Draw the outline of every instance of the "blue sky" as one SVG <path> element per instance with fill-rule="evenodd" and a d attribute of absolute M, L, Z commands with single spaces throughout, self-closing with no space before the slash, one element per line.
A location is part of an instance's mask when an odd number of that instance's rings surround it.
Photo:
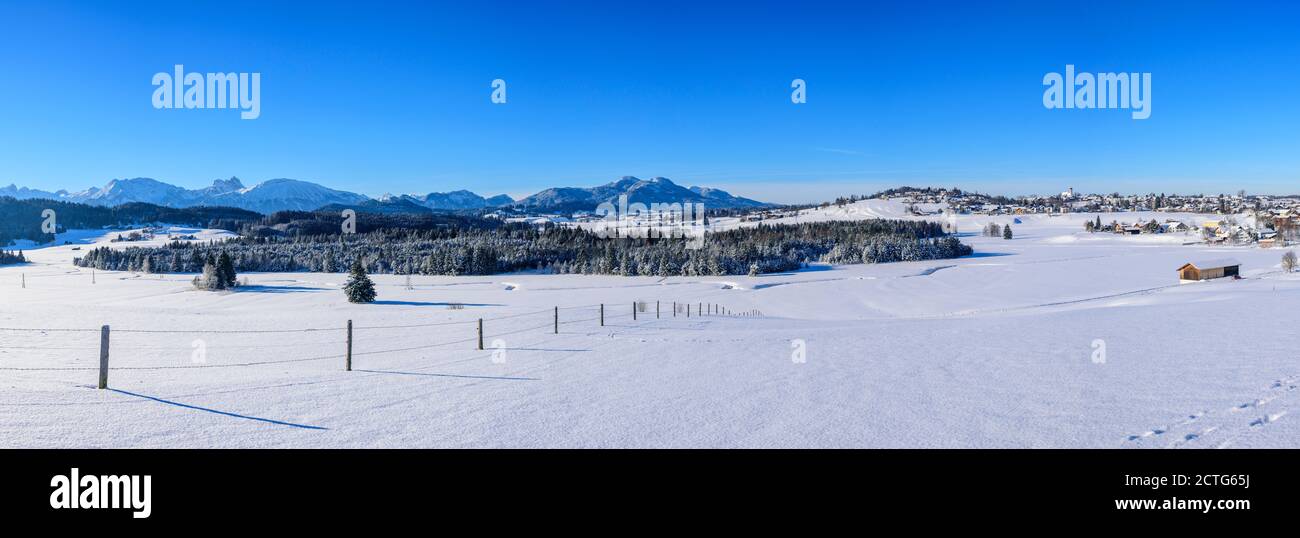
<path fill-rule="evenodd" d="M 193 188 L 233 175 L 252 183 L 282 176 L 370 194 L 457 190 L 524 195 L 549 186 L 590 186 L 628 175 L 670 177 L 682 184 L 715 186 L 767 201 L 803 203 L 900 185 L 939 185 L 1010 194 L 1058 192 L 1068 186 L 1088 192 L 1300 192 L 1300 32 L 1300 8 L 1291 3 L 1129 2 L 898 2 L 894 3 L 746 2 L 460 2 L 73 2 L 51 1 L 0 5 L 0 104 L 0 182 L 47 189 L 97 186 L 117 177 L 150 177 Z M 249 122 L 230 110 L 155 110 L 151 77 L 179 63 L 198 72 L 261 72 L 261 118 Z M 1044 73 L 1062 72 L 1068 63 L 1085 72 L 1151 72 L 1152 118 L 1136 121 L 1124 110 L 1047 110 L 1042 104 Z M 490 82 L 499 77 L 508 83 L 508 104 L 492 105 Z M 808 103 L 790 103 L 790 81 L 807 80 Z"/>

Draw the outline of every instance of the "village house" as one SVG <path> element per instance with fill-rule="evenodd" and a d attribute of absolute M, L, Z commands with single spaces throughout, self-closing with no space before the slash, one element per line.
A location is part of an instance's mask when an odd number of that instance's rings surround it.
<path fill-rule="evenodd" d="M 1279 230 L 1283 230 L 1300 228 L 1300 215 L 1297 215 L 1289 211 L 1285 211 L 1280 214 L 1275 216 L 1273 220 L 1274 229 Z"/>
<path fill-rule="evenodd" d="M 1255 242 L 1257 238 L 1256 233 L 1247 227 L 1237 226 L 1230 232 L 1229 237 L 1234 244 L 1249 244 Z"/>
<path fill-rule="evenodd" d="M 1277 246 L 1285 246 L 1285 243 L 1276 231 L 1266 230 L 1264 231 L 1260 231 L 1258 235 L 1257 244 L 1262 248 L 1271 248 Z"/>

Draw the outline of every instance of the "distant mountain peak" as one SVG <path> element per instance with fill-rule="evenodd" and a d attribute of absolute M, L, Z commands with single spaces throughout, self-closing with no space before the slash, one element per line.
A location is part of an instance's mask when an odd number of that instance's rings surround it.
<path fill-rule="evenodd" d="M 233 176 L 228 179 L 215 179 L 211 188 L 218 189 L 222 192 L 238 191 L 246 188 L 238 177 Z"/>

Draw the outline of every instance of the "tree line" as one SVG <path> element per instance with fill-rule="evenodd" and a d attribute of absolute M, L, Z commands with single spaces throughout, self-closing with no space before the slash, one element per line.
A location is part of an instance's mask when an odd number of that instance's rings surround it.
<path fill-rule="evenodd" d="M 810 262 L 846 264 L 925 260 L 958 257 L 972 253 L 970 248 L 944 232 L 940 223 L 897 220 L 866 220 L 754 226 L 706 234 L 699 248 L 689 248 L 690 241 L 679 238 L 608 238 L 579 228 L 551 225 L 541 227 L 520 223 L 489 223 L 477 218 L 458 222 L 424 220 L 428 215 L 389 216 L 416 223 L 413 227 L 361 226 L 375 215 L 359 220 L 357 233 L 341 233 L 330 215 L 305 214 L 303 219 L 281 218 L 282 222 L 246 226 L 242 236 L 217 243 L 176 241 L 159 248 L 94 249 L 75 261 L 76 265 L 107 270 L 200 273 L 208 261 L 226 253 L 237 271 L 278 272 L 343 272 L 358 259 L 366 272 L 381 274 L 480 275 L 535 269 L 552 273 L 673 276 L 755 274 L 795 270 Z"/>
<path fill-rule="evenodd" d="M 153 223 L 159 223 L 235 230 L 245 223 L 255 222 L 262 218 L 261 214 L 236 208 L 208 207 L 173 208 L 138 202 L 108 207 L 41 199 L 18 200 L 11 197 L 0 197 L 0 247 L 7 246 L 16 240 L 29 240 L 39 243 L 47 243 L 54 240 L 54 235 L 45 232 L 46 210 L 52 210 L 56 232 L 61 233 L 69 229 L 93 229 Z"/>
<path fill-rule="evenodd" d="M 21 251 L 16 252 L 12 252 L 0 250 L 0 265 L 4 265 L 26 263 L 27 260 Z"/>

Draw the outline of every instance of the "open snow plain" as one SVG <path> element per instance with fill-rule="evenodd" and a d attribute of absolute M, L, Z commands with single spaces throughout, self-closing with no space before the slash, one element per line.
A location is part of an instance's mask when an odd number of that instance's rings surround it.
<path fill-rule="evenodd" d="M 1300 366 L 1294 329 L 1300 277 L 1280 272 L 1281 249 L 1188 245 L 1196 236 L 1120 236 L 1082 232 L 1088 213 L 1061 217 L 1023 216 L 1012 240 L 976 236 L 986 222 L 1011 223 L 1012 217 L 960 217 L 962 240 L 976 248 L 973 257 L 932 262 L 826 267 L 756 277 L 660 278 L 523 274 L 435 278 L 376 275 L 380 303 L 349 305 L 339 289 L 345 274 L 242 274 L 251 285 L 231 294 L 194 291 L 187 276 L 96 272 L 73 267 L 73 245 L 26 250 L 33 263 L 0 268 L 0 435 L 3 447 L 1024 447 L 1300 447 Z M 1238 258 L 1244 279 L 1179 285 L 1175 270 L 1190 259 Z M 809 211 L 795 219 L 902 217 L 901 204 L 873 200 L 846 208 Z M 96 390 L 100 325 L 112 325 L 110 390 Z M 732 312 L 761 311 L 762 316 L 670 315 L 672 302 L 722 304 Z M 343 371 L 348 319 L 356 324 L 353 372 Z M 1198 222 L 1206 216 L 1105 214 L 1103 220 L 1159 217 Z M 485 351 L 476 350 L 476 319 L 485 318 Z M 632 320 L 633 301 L 648 301 L 649 308 Z M 606 304 L 606 325 L 599 326 L 599 303 Z M 559 309 L 559 334 L 553 334 L 554 307 Z"/>

